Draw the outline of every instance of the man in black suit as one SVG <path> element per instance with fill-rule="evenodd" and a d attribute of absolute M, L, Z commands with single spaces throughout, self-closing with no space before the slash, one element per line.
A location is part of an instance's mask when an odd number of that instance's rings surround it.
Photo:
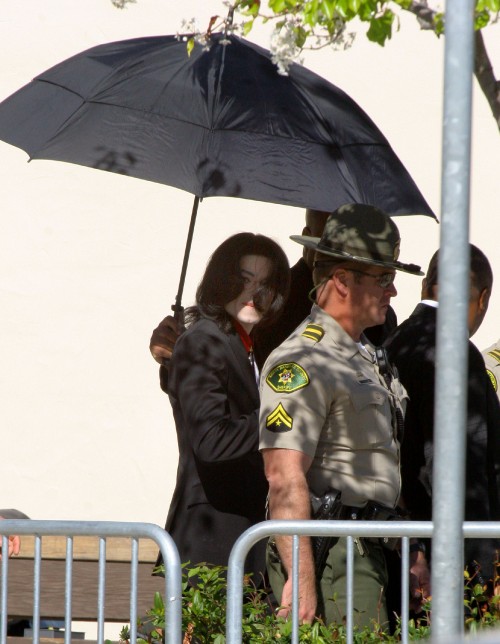
<path fill-rule="evenodd" d="M 390 359 L 397 366 L 401 380 L 410 397 L 405 418 L 405 430 L 401 454 L 402 496 L 413 520 L 432 520 L 432 480 L 436 329 L 438 298 L 438 252 L 432 258 L 422 285 L 422 299 L 410 317 L 399 326 L 386 343 Z M 500 424 L 500 406 L 486 372 L 483 358 L 473 343 L 469 341 L 467 418 L 466 423 L 466 478 L 465 519 L 469 521 L 483 521 L 499 520 Z M 493 276 L 489 261 L 479 249 L 470 245 L 471 265 L 470 297 L 468 318 L 469 338 L 477 331 L 486 313 L 492 288 Z M 465 563 L 475 576 L 475 583 L 492 579 L 497 541 L 482 539 L 467 539 L 465 545 Z"/>

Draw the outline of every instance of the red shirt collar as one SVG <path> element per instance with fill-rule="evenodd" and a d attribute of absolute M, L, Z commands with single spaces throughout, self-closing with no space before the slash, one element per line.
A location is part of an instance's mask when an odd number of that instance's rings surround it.
<path fill-rule="evenodd" d="M 252 339 L 243 327 L 237 320 L 233 318 L 232 321 L 234 327 L 237 332 L 247 352 L 250 353 L 253 349 L 253 344 Z"/>

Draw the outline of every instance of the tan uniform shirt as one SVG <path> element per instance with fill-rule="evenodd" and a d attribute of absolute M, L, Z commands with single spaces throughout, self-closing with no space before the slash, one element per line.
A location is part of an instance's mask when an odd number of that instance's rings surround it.
<path fill-rule="evenodd" d="M 500 382 L 500 339 L 497 342 L 483 351 L 482 354 L 485 361 L 487 373 L 500 400 L 499 380 Z"/>
<path fill-rule="evenodd" d="M 307 475 L 309 486 L 315 494 L 321 495 L 329 488 L 341 490 L 343 504 L 362 506 L 370 499 L 394 508 L 400 495 L 400 464 L 394 406 L 405 407 L 407 397 L 398 380 L 394 380 L 389 391 L 374 361 L 374 350 L 368 343 L 364 352 L 330 315 L 314 304 L 310 315 L 286 341 L 271 353 L 263 368 L 260 386 L 261 394 L 260 421 L 260 448 L 283 448 L 302 451 L 314 459 Z"/>

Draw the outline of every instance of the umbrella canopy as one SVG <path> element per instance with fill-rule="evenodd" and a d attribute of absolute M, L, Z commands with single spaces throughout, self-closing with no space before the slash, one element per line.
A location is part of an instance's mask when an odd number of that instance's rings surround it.
<path fill-rule="evenodd" d="M 104 44 L 79 53 L 43 73 L 0 104 L 0 139 L 25 150 L 32 159 L 51 159 L 79 164 L 174 186 L 200 197 L 231 196 L 329 211 L 347 202 L 371 203 L 391 214 L 422 214 L 436 217 L 386 139 L 366 113 L 344 92 L 302 66 L 293 64 L 287 77 L 279 74 L 269 51 L 232 35 L 212 34 L 209 50 L 197 44 L 189 57 L 184 42 L 173 36 L 148 37 Z"/>

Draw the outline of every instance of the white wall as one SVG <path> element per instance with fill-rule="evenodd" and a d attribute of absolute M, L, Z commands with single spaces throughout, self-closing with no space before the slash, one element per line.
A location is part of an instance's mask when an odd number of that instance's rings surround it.
<path fill-rule="evenodd" d="M 168 401 L 158 386 L 157 369 L 147 350 L 151 330 L 170 309 L 176 292 L 192 199 L 189 194 L 161 185 L 55 162 L 36 161 L 28 165 L 26 153 L 0 142 L 1 211 L 0 262 L 0 361 L 2 481 L 1 507 L 17 507 L 34 518 L 95 519 L 164 522 L 175 478 L 177 447 Z M 352 51 L 308 54 L 306 64 L 345 90 L 365 109 L 384 132 L 435 211 L 439 213 L 443 45 L 432 33 L 420 33 L 412 16 L 406 16 L 401 30 L 383 50 L 360 37 Z M 123 12 L 113 8 L 109 0 L 27 0 L 3 4 L 0 14 L 0 101 L 27 82 L 36 74 L 71 55 L 99 43 L 146 35 L 175 33 L 183 17 L 199 16 L 201 25 L 224 6 L 216 0 L 140 0 Z M 302 231 L 302 210 L 239 200 L 209 199 L 201 203 L 184 300 L 188 305 L 209 254 L 227 235 L 240 230 L 262 231 L 281 241 L 293 263 L 301 250 L 287 236 Z M 500 136 L 479 91 L 475 98 L 471 225 L 471 240 L 485 250 L 499 276 L 500 262 L 496 249 L 500 223 Z M 401 259 L 426 264 L 439 241 L 439 226 L 428 218 L 398 218 L 403 238 Z M 409 314 L 419 296 L 419 278 L 398 276 L 399 296 L 394 304 L 401 320 Z M 475 338 L 481 348 L 500 336 L 496 321 L 500 312 L 500 277 L 485 323 Z M 500 25 L 485 31 L 499 73 L 500 69 Z M 255 32 L 251 38 L 266 46 L 266 34 Z"/>

